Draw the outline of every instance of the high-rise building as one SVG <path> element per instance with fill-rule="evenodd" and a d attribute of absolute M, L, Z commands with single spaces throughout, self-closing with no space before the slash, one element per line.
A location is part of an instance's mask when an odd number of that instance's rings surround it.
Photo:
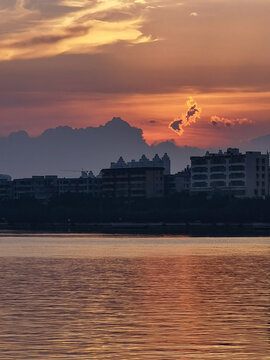
<path fill-rule="evenodd" d="M 268 179 L 269 163 L 269 156 L 260 152 L 253 152 L 249 151 L 244 154 L 240 153 L 239 149 L 228 148 L 226 152 L 211 153 L 207 152 L 205 156 L 199 156 L 191 157 L 191 193 L 205 192 L 212 194 L 216 192 L 227 193 L 240 197 L 266 197 L 269 193 Z"/>

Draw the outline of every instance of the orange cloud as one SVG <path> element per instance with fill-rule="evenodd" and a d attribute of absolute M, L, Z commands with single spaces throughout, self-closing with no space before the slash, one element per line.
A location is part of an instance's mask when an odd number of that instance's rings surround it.
<path fill-rule="evenodd" d="M 27 0 L 17 0 L 13 7 L 0 10 L 0 16 L 5 21 L 6 32 L 0 38 L 0 60 L 25 59 L 55 56 L 61 54 L 85 54 L 97 52 L 99 47 L 121 41 L 131 44 L 135 44 L 154 41 L 150 35 L 145 35 L 142 31 L 142 26 L 144 22 L 144 14 L 146 10 L 146 5 L 143 1 L 119 0 L 102 0 L 94 2 L 90 2 L 85 0 L 60 0 L 55 2 L 59 9 L 66 8 L 70 11 L 60 11 L 59 15 L 55 17 L 44 17 L 42 11 L 37 7 L 30 6 Z M 109 16 L 116 11 L 119 13 L 124 12 L 125 16 L 122 19 Z M 20 27 L 20 31 L 16 30 Z"/>
<path fill-rule="evenodd" d="M 227 118 L 221 117 L 214 115 L 215 116 L 211 116 L 209 123 L 215 127 L 219 127 L 221 126 L 229 128 L 236 126 L 236 125 L 253 124 L 253 121 L 248 119 L 249 118 Z"/>
<path fill-rule="evenodd" d="M 178 118 L 174 120 L 169 124 L 169 128 L 174 131 L 180 136 L 182 135 L 186 126 L 190 126 L 192 123 L 196 123 L 196 122 L 200 117 L 201 110 L 191 96 L 189 98 L 186 103 L 187 107 L 187 111 L 185 115 L 184 113 L 181 118 Z"/>

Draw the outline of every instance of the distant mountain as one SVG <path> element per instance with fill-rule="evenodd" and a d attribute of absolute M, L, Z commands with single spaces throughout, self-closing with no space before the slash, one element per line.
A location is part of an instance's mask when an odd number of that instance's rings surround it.
<path fill-rule="evenodd" d="M 190 156 L 205 153 L 201 149 L 192 147 L 178 147 L 172 142 L 164 142 L 157 145 L 149 145 L 144 141 L 142 129 L 130 126 L 127 122 L 118 118 L 114 118 L 103 126 L 95 127 L 90 127 L 83 129 L 73 129 L 67 126 L 47 130 L 37 137 L 31 137 L 24 131 L 12 133 L 7 137 L 0 138 L 0 173 L 6 173 L 15 178 L 36 175 L 58 175 L 64 177 L 70 176 L 75 177 L 80 175 L 79 171 L 82 169 L 91 170 L 97 175 L 102 168 L 110 166 L 110 162 L 115 161 L 122 155 L 125 160 L 138 159 L 143 153 L 152 158 L 157 153 L 162 156 L 166 151 L 171 158 L 172 164 L 172 170 L 175 172 L 184 168 L 189 162 Z"/>

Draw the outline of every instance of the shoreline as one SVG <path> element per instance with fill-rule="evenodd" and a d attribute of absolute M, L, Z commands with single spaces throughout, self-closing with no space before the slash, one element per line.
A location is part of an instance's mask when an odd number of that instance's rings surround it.
<path fill-rule="evenodd" d="M 194 237 L 205 236 L 270 236 L 270 223 L 125 223 L 120 222 L 116 223 L 54 223 L 34 224 L 30 223 L 10 224 L 0 224 L 0 235 L 4 235 L 10 233 L 19 233 L 23 232 L 32 233 L 67 233 L 89 234 L 134 235 L 165 235 L 194 236 Z"/>

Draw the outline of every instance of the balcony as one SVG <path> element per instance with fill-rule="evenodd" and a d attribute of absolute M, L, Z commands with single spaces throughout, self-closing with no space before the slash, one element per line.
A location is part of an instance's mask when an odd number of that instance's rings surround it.
<path fill-rule="evenodd" d="M 245 178 L 245 173 L 230 173 L 229 176 L 230 179 L 238 179 Z"/>
<path fill-rule="evenodd" d="M 194 182 L 192 185 L 192 187 L 197 188 L 205 188 L 209 185 L 208 184 L 207 182 Z"/>
<path fill-rule="evenodd" d="M 229 166 L 229 171 L 245 171 L 245 166 L 243 165 L 233 165 Z"/>
<path fill-rule="evenodd" d="M 211 174 L 210 179 L 216 179 L 214 180 L 222 179 L 226 179 L 226 174 L 222 173 L 217 173 L 215 174 Z"/>
<path fill-rule="evenodd" d="M 226 172 L 226 167 L 224 166 L 214 166 L 212 167 L 211 167 L 210 171 L 213 172 Z"/>
<path fill-rule="evenodd" d="M 210 183 L 210 186 L 215 188 L 218 187 L 224 187 L 226 186 L 226 182 L 224 181 L 214 181 Z"/>
<path fill-rule="evenodd" d="M 200 174 L 196 175 L 193 175 L 192 178 L 194 180 L 207 180 L 208 178 L 209 177 L 205 174 Z"/>
<path fill-rule="evenodd" d="M 229 186 L 236 187 L 245 186 L 245 181 L 239 180 L 233 180 L 229 182 Z"/>
<path fill-rule="evenodd" d="M 206 167 L 194 167 L 196 168 L 192 168 L 192 172 L 195 173 L 199 173 L 208 172 L 208 168 Z"/>

